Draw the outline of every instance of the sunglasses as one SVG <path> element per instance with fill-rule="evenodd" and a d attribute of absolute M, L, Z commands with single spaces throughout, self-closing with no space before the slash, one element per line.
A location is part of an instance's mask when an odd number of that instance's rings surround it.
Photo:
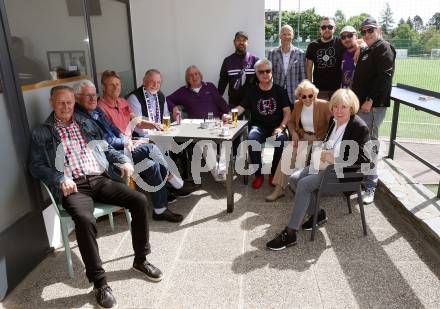
<path fill-rule="evenodd" d="M 345 35 L 342 35 L 340 36 L 341 40 L 349 39 L 353 38 L 354 34 L 353 33 L 349 33 Z"/>
<path fill-rule="evenodd" d="M 369 28 L 365 30 L 361 30 L 361 33 L 363 36 L 367 34 L 366 33 L 372 34 L 375 30 L 377 28 Z"/>
<path fill-rule="evenodd" d="M 269 69 L 267 70 L 262 70 L 256 71 L 260 74 L 270 74 L 271 72 L 271 70 Z"/>
<path fill-rule="evenodd" d="M 327 30 L 325 29 L 332 30 L 333 30 L 334 26 L 332 25 L 322 25 L 320 26 L 321 30 Z"/>
<path fill-rule="evenodd" d="M 302 95 L 302 97 L 301 97 L 303 100 L 307 98 L 312 99 L 314 96 L 314 94 L 310 94 L 308 95 Z"/>

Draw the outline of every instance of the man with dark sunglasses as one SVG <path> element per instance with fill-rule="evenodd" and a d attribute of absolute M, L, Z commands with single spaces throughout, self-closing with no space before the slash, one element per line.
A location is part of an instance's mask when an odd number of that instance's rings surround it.
<path fill-rule="evenodd" d="M 335 21 L 328 17 L 324 17 L 321 22 L 320 27 L 320 38 L 310 43 L 307 49 L 306 56 L 306 74 L 308 79 L 314 83 L 320 91 L 318 95 L 321 99 L 329 100 L 332 94 L 340 87 L 341 81 L 341 60 L 344 49 L 339 38 L 333 37 L 336 29 Z"/>
<path fill-rule="evenodd" d="M 379 128 L 385 118 L 386 108 L 390 106 L 390 97 L 392 84 L 392 80 L 395 68 L 395 61 L 396 53 L 394 47 L 384 40 L 381 35 L 381 30 L 376 20 L 370 16 L 362 22 L 360 29 L 364 40 L 368 48 L 361 52 L 353 78 L 353 82 L 352 89 L 358 97 L 361 105 L 358 114 L 366 123 L 369 128 L 371 140 L 377 140 Z M 371 175 L 367 175 L 365 181 L 365 193 L 363 197 L 364 204 L 372 203 L 374 199 L 374 195 L 378 177 L 375 171 Z M 376 146 L 375 152 L 379 152 L 379 145 Z"/>
<path fill-rule="evenodd" d="M 354 72 L 356 67 L 355 54 L 359 46 L 357 33 L 355 28 L 351 26 L 345 26 L 340 33 L 340 38 L 342 45 L 346 48 L 342 56 L 341 69 L 341 88 L 351 88 L 353 77 Z"/>

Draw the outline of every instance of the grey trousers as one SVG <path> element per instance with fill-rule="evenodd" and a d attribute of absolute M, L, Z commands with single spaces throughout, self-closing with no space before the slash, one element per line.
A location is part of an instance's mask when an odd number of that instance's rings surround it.
<path fill-rule="evenodd" d="M 367 113 L 360 111 L 358 112 L 358 116 L 365 121 L 369 129 L 370 133 L 370 140 L 378 140 L 378 135 L 379 129 L 384 120 L 386 113 L 387 107 L 374 107 Z M 378 179 L 377 173 L 365 176 L 365 185 L 367 189 L 372 189 L 376 188 Z M 377 153 L 379 153 L 379 148 L 376 149 Z"/>
<path fill-rule="evenodd" d="M 306 214 L 312 215 L 315 210 L 316 195 L 316 191 L 319 187 L 325 171 L 319 171 L 318 174 L 309 174 L 309 166 L 306 166 L 299 175 L 300 176 L 292 175 L 289 179 L 289 184 L 296 193 L 295 195 L 293 209 L 288 225 L 288 227 L 295 230 L 299 230 Z"/>

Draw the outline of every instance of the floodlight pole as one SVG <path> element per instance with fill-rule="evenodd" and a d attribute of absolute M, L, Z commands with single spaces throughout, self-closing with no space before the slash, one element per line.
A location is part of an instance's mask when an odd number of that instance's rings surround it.
<path fill-rule="evenodd" d="M 299 45 L 300 41 L 300 4 L 301 0 L 298 0 L 298 10 L 297 27 L 297 45 Z"/>
<path fill-rule="evenodd" d="M 279 44 L 281 44 L 280 38 L 281 24 L 282 15 L 281 6 L 281 1 L 283 0 L 279 0 L 279 23 L 278 32 Z"/>

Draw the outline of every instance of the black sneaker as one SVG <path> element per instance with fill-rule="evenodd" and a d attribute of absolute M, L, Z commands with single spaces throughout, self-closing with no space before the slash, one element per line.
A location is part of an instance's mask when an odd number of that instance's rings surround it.
<path fill-rule="evenodd" d="M 167 192 L 167 198 L 168 204 L 171 204 L 177 201 L 177 197 L 172 193 L 171 192 Z"/>
<path fill-rule="evenodd" d="M 318 227 L 324 225 L 328 220 L 328 219 L 324 210 L 322 209 L 320 209 L 318 213 L 317 224 Z M 304 230 L 312 230 L 313 220 L 313 216 L 310 216 L 307 221 L 303 223 L 302 228 Z"/>
<path fill-rule="evenodd" d="M 163 213 L 159 214 L 156 214 L 153 210 L 153 220 L 158 221 L 165 221 L 177 223 L 182 221 L 183 220 L 183 216 L 180 214 L 178 214 L 174 213 L 167 208 Z"/>
<path fill-rule="evenodd" d="M 277 251 L 285 249 L 290 246 L 296 245 L 296 238 L 297 240 L 296 234 L 289 236 L 287 232 L 287 228 L 286 228 L 272 240 L 268 242 L 267 241 L 266 247 L 271 250 Z"/>
<path fill-rule="evenodd" d="M 99 307 L 102 308 L 116 308 L 117 304 L 116 300 L 113 295 L 112 292 L 111 288 L 107 285 L 104 286 L 99 288 L 95 288 L 95 297 Z"/>
<path fill-rule="evenodd" d="M 198 185 L 185 181 L 183 187 L 180 189 L 174 189 L 173 188 L 172 193 L 178 197 L 185 197 L 190 196 L 193 192 L 198 190 L 200 187 L 200 185 Z"/>
<path fill-rule="evenodd" d="M 144 274 L 148 279 L 152 281 L 157 282 L 161 281 L 163 278 L 163 273 L 156 267 L 147 261 L 142 262 L 144 263 L 134 263 L 133 265 L 133 269 Z"/>

